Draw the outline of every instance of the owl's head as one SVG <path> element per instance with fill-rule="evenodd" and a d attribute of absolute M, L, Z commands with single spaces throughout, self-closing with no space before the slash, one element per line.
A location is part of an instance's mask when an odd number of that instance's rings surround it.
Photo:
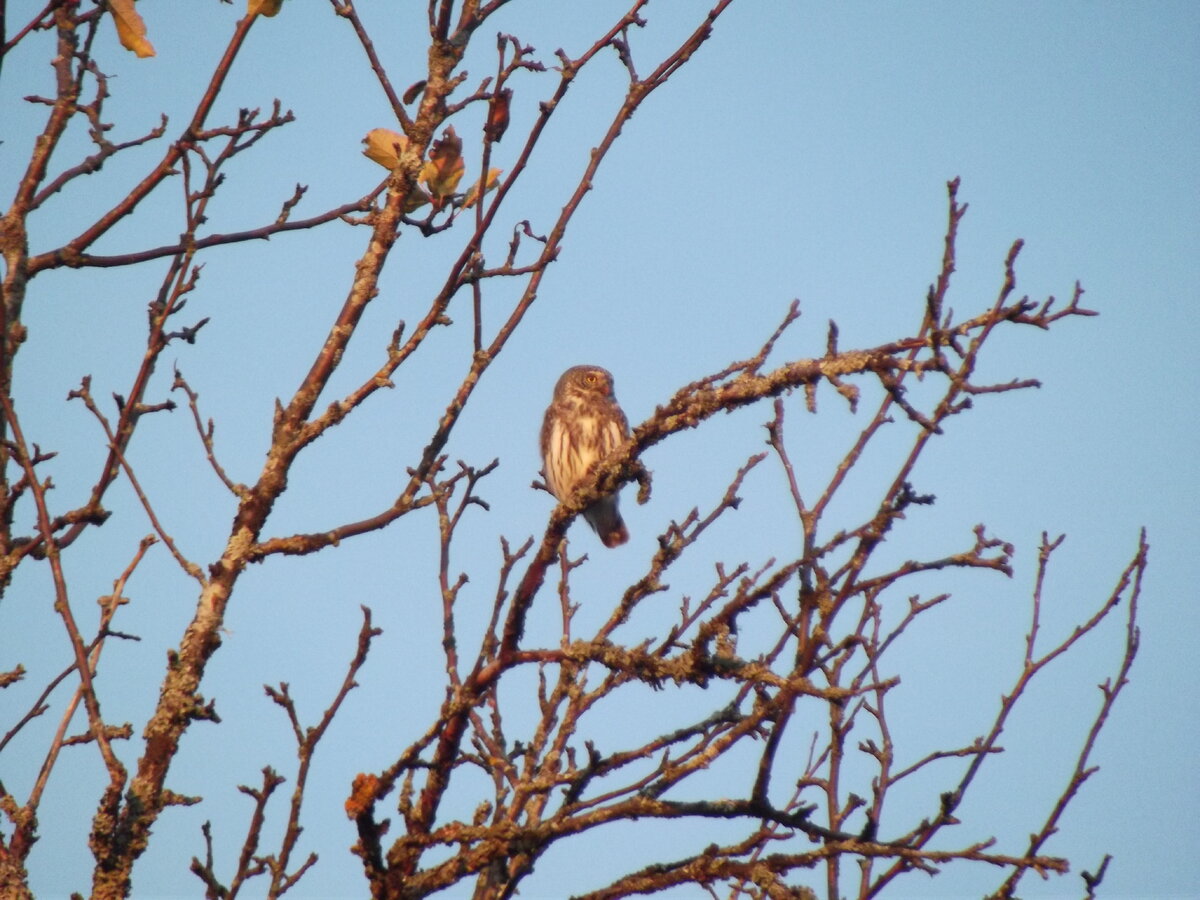
<path fill-rule="evenodd" d="M 570 395 L 579 396 L 611 396 L 613 392 L 613 379 L 611 373 L 602 367 L 591 365 L 579 365 L 566 370 L 560 378 L 554 392 L 556 399 Z"/>

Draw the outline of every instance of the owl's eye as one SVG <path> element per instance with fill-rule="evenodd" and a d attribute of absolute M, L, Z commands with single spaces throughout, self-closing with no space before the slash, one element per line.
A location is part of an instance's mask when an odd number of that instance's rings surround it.
<path fill-rule="evenodd" d="M 599 382 L 599 374 L 592 372 L 585 374 L 585 383 L 590 386 L 594 386 Z"/>

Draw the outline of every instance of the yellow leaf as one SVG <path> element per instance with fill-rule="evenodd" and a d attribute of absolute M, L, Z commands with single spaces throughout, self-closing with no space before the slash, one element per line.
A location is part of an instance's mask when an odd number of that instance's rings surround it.
<path fill-rule="evenodd" d="M 429 153 L 429 158 L 422 169 L 421 178 L 428 187 L 435 207 L 440 207 L 454 192 L 465 170 L 465 165 L 461 156 L 462 143 L 456 134 L 452 125 L 443 132 L 442 138 L 434 142 Z"/>
<path fill-rule="evenodd" d="M 503 170 L 498 168 L 494 168 L 489 170 L 484 186 L 483 193 L 492 190 L 496 185 L 498 179 Z M 477 202 L 479 198 L 479 182 L 477 181 L 467 192 L 463 204 L 463 208 L 469 208 Z"/>
<path fill-rule="evenodd" d="M 109 0 L 109 7 L 114 19 L 119 40 L 125 48 L 134 52 L 140 58 L 155 56 L 155 50 L 146 37 L 146 26 L 134 7 L 134 0 Z"/>
<path fill-rule="evenodd" d="M 248 0 L 247 7 L 247 15 L 253 15 L 260 14 L 266 17 L 272 17 L 278 14 L 282 6 L 282 0 Z"/>
<path fill-rule="evenodd" d="M 373 161 L 390 170 L 398 165 L 400 156 L 408 145 L 407 138 L 399 133 L 383 128 L 377 128 L 369 132 L 362 141 L 365 145 L 363 154 Z"/>
<path fill-rule="evenodd" d="M 411 213 L 430 202 L 430 196 L 420 188 L 414 185 L 406 201 L 405 208 L 405 213 Z"/>

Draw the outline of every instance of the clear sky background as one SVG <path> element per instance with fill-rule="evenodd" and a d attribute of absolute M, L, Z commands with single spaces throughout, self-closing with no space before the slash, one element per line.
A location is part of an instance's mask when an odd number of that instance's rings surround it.
<path fill-rule="evenodd" d="M 451 459 L 502 463 L 480 488 L 493 509 L 470 520 L 452 565 L 471 574 L 460 615 L 487 616 L 503 534 L 514 543 L 541 533 L 552 504 L 533 490 L 539 420 L 559 372 L 583 361 L 609 367 L 631 422 L 643 421 L 680 386 L 753 353 L 799 297 L 803 313 L 772 359 L 821 355 L 827 319 L 837 320 L 844 349 L 915 333 L 942 254 L 947 180 L 958 175 L 966 203 L 951 303 L 962 315 L 984 309 L 999 291 L 1008 246 L 1023 237 L 1017 292 L 1068 299 L 1077 278 L 1100 317 L 1006 334 L 984 359 L 987 378 L 1039 377 L 1041 390 L 983 399 L 923 461 L 916 487 L 939 498 L 895 536 L 898 555 L 935 556 L 967 546 L 975 522 L 1017 546 L 1015 578 L 945 579 L 957 600 L 904 650 L 904 732 L 913 739 L 965 744 L 984 728 L 1019 665 L 1040 532 L 1068 534 L 1048 581 L 1047 636 L 1064 635 L 1101 603 L 1148 529 L 1151 563 L 1141 606 L 1142 653 L 1095 752 L 1099 765 L 1046 850 L 1076 861 L 1069 877 L 1022 883 L 1024 897 L 1080 897 L 1079 871 L 1114 853 L 1102 898 L 1195 897 L 1200 703 L 1197 694 L 1197 343 L 1200 339 L 1200 6 L 1193 3 L 760 3 L 736 1 L 697 56 L 635 116 L 604 165 L 526 322 L 480 386 L 448 449 Z M 270 763 L 291 777 L 289 727 L 259 686 L 288 680 L 311 724 L 339 685 L 366 603 L 384 631 L 346 709 L 317 754 L 301 852 L 320 847 L 322 860 L 293 893 L 301 897 L 361 896 L 365 890 L 342 806 L 350 772 L 379 770 L 424 727 L 441 699 L 440 602 L 427 560 L 437 534 L 432 518 L 415 516 L 327 553 L 254 567 L 240 582 L 204 692 L 217 700 L 224 725 L 194 724 L 167 786 L 206 802 L 163 814 L 134 881 L 137 897 L 202 896 L 185 862 L 203 850 L 199 824 L 211 818 L 228 872 L 250 804 L 235 788 Z M 212 317 L 197 344 L 172 349 L 149 399 L 165 399 L 176 361 L 217 423 L 218 449 L 236 481 L 257 477 L 275 398 L 291 396 L 342 301 L 367 232 L 343 226 L 212 252 L 184 318 Z M 238 159 L 210 215 L 212 230 L 227 232 L 270 222 L 296 181 L 311 187 L 298 216 L 366 194 L 383 173 L 358 153 L 366 131 L 395 124 L 345 24 L 324 4 L 292 1 L 277 19 L 257 23 L 213 119 L 279 99 L 299 120 Z M 164 268 L 50 273 L 34 281 L 26 311 L 31 336 L 18 361 L 17 396 L 27 435 L 61 456 L 49 466 L 60 510 L 79 504 L 100 466 L 103 442 L 86 410 L 63 399 L 89 373 L 98 399 L 126 392 L 144 345 L 145 310 Z M 445 329 L 411 368 L 301 461 L 268 531 L 313 531 L 372 514 L 388 503 L 447 400 L 440 379 L 456 382 L 469 361 L 469 329 Z M 1066 776 L 1123 643 L 1119 617 L 1051 672 L 1002 741 L 1010 752 L 979 787 L 977 831 L 1017 850 Z M 648 453 L 657 488 L 647 507 L 625 500 L 632 542 L 608 554 L 578 525 L 572 541 L 593 558 L 575 583 L 582 634 L 644 565 L 667 521 L 716 501 L 734 468 L 762 445 L 765 405 Z M 163 110 L 181 128 L 244 5 L 139 3 L 159 56 L 139 62 L 104 34 L 99 55 L 114 93 L 105 110 L 119 140 L 148 131 Z M 165 656 L 193 612 L 196 591 L 158 546 L 130 584 L 122 626 L 144 640 L 107 649 L 101 686 L 108 720 L 143 724 L 157 697 Z M 184 552 L 206 565 L 221 553 L 233 507 L 206 467 L 185 409 L 145 421 L 134 443 L 134 464 Z M 608 123 L 626 77 L 615 57 L 574 84 L 507 211 L 545 232 Z M 336 394 L 375 368 L 397 319 L 416 320 L 461 241 L 404 234 L 332 391 Z M 6 728 L 68 658 L 46 571 L 25 565 L 0 606 L 0 670 L 23 661 L 31 675 L 0 696 Z M 41 813 L 41 839 L 29 862 L 41 898 L 88 890 L 87 828 L 103 774 L 97 758 L 62 765 Z M 494 69 L 494 32 L 514 33 L 550 63 L 556 46 L 576 56 L 623 10 L 622 4 L 516 0 L 481 33 L 466 65 L 475 80 Z M 45 34 L 6 59 L 0 90 L 0 188 L 6 205 L 45 111 L 19 98 L 52 90 Z M 123 483 L 109 499 L 115 517 L 66 556 L 77 609 L 86 620 L 149 528 Z M 547 898 L 600 885 L 577 877 L 601 849 L 621 853 L 620 871 L 700 849 L 712 838 L 686 829 L 665 852 L 620 828 L 549 853 L 521 895 Z M 158 150 L 121 157 L 46 206 L 30 237 L 35 251 L 58 245 L 129 189 Z M 815 490 L 860 426 L 828 391 L 815 418 L 793 397 L 787 423 L 802 483 Z M 425 3 L 358 3 L 399 88 L 423 77 Z M 756 562 L 786 551 L 795 528 L 783 504 L 751 531 L 726 522 L 720 558 Z M 703 16 L 704 3 L 659 3 L 633 45 L 644 73 Z M 166 243 L 183 228 L 169 191 L 95 248 L 111 254 Z M 997 883 L 994 872 L 953 869 L 933 881 L 914 875 L 889 897 L 974 897 Z M 0 779 L 22 797 L 55 716 L 0 755 Z M 512 128 L 492 161 L 507 170 L 551 80 L 518 80 Z M 556 646 L 559 615 L 547 592 L 535 606 L 526 645 Z M 706 584 L 709 561 L 675 579 L 665 605 Z M 486 300 L 494 330 L 519 288 L 491 285 Z M 766 506 L 781 482 L 765 470 L 746 490 Z M 23 23 L 42 3 L 9 2 L 9 22 Z M 74 163 L 86 141 L 77 134 L 54 169 Z M 462 118 L 459 134 L 477 134 L 478 118 Z"/>

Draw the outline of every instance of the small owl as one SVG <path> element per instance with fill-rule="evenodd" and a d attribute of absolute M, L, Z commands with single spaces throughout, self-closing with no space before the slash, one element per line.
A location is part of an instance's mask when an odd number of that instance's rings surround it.
<path fill-rule="evenodd" d="M 583 365 L 573 367 L 564 372 L 556 384 L 552 400 L 545 414 L 540 436 L 540 444 L 547 484 L 552 494 L 560 501 L 566 500 L 589 473 L 630 435 L 627 421 L 614 396 L 612 374 L 599 366 Z M 606 547 L 616 547 L 628 541 L 628 532 L 619 512 L 617 493 L 599 499 L 583 511 L 583 516 L 596 532 Z"/>

